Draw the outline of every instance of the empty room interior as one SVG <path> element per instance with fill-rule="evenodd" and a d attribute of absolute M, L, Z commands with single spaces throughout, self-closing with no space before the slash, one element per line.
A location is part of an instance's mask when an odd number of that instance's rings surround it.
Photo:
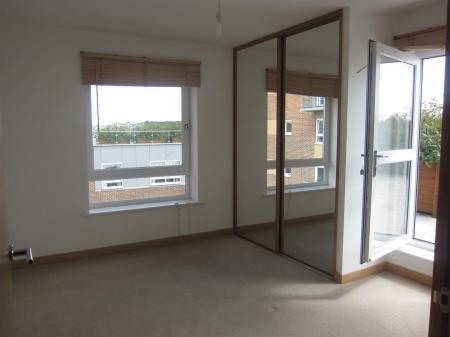
<path fill-rule="evenodd" d="M 369 1 L 362 0 L 270 1 L 230 0 L 150 1 L 89 0 L 0 0 L 0 245 L 2 250 L 0 276 L 0 337 L 153 337 L 311 337 L 446 336 L 445 332 L 433 333 L 433 307 L 448 312 L 448 293 L 434 293 L 435 245 L 441 242 L 436 222 L 440 214 L 440 164 L 445 82 L 447 1 L 413 0 Z"/>

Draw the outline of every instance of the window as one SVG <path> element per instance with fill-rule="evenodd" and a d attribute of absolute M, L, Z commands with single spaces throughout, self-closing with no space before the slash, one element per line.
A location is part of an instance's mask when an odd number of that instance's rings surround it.
<path fill-rule="evenodd" d="M 106 190 L 121 189 L 123 188 L 123 180 L 112 180 L 110 181 L 102 181 L 102 190 Z"/>
<path fill-rule="evenodd" d="M 291 177 L 292 175 L 292 168 L 285 168 L 284 171 L 284 176 L 287 177 Z"/>
<path fill-rule="evenodd" d="M 183 163 L 179 160 L 170 160 L 166 161 L 152 161 L 150 162 L 150 166 L 154 167 L 157 166 L 175 166 L 180 165 Z"/>
<path fill-rule="evenodd" d="M 156 186 L 163 185 L 179 185 L 183 183 L 184 183 L 183 178 L 180 176 L 177 176 L 173 177 L 165 177 L 151 178 L 150 181 L 150 185 Z"/>
<path fill-rule="evenodd" d="M 441 130 L 443 102 L 445 63 L 445 56 L 428 58 L 422 60 L 422 99 L 420 140 L 420 160 L 418 176 L 417 213 L 415 218 L 414 235 L 414 239 L 423 241 L 434 244 L 435 242 L 436 228 L 437 197 L 438 189 L 434 182 L 439 179 L 438 174 L 440 146 L 442 134 Z"/>
<path fill-rule="evenodd" d="M 325 105 L 325 97 L 316 97 L 316 106 L 319 107 L 324 107 Z"/>
<path fill-rule="evenodd" d="M 320 167 L 315 167 L 315 182 L 323 182 L 325 179 L 325 167 L 323 166 L 318 166 Z"/>
<path fill-rule="evenodd" d="M 123 180 L 106 180 L 101 182 L 101 189 L 103 190 L 107 190 L 122 189 L 123 187 Z M 101 168 L 104 169 L 117 169 L 122 167 L 122 163 L 120 162 L 116 162 L 118 163 L 101 163 Z"/>
<path fill-rule="evenodd" d="M 122 167 L 122 163 L 120 162 L 116 163 L 101 163 L 101 168 L 104 169 L 115 169 L 120 168 Z"/>
<path fill-rule="evenodd" d="M 302 96 L 301 106 L 301 110 L 306 111 L 323 110 L 326 104 L 326 99 L 325 97 L 307 96 Z"/>
<path fill-rule="evenodd" d="M 323 144 L 324 140 L 324 122 L 323 118 L 317 118 L 316 121 L 316 144 Z"/>
<path fill-rule="evenodd" d="M 292 135 L 292 120 L 286 120 L 285 123 L 285 135 Z"/>
<path fill-rule="evenodd" d="M 183 87 L 98 86 L 91 85 L 91 108 L 92 134 L 88 136 L 90 141 L 89 152 L 90 163 L 89 176 L 89 199 L 91 207 L 96 207 L 131 204 L 136 203 L 183 199 L 188 197 L 190 148 L 188 99 L 189 95 L 189 88 Z"/>
<path fill-rule="evenodd" d="M 165 161 L 151 161 L 150 164 L 151 168 L 152 167 L 167 166 L 165 164 Z"/>

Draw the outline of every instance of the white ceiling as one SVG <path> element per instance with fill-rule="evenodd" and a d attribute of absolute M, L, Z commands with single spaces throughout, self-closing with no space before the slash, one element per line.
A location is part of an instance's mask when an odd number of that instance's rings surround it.
<path fill-rule="evenodd" d="M 390 12 L 434 2 L 433 0 L 269 0 L 222 0 L 223 22 L 223 37 L 217 38 L 215 16 L 218 0 L 0 0 L 0 21 L 19 23 L 25 23 L 106 32 L 145 35 L 154 37 L 219 44 L 234 46 L 340 8 L 348 6 L 354 6 L 374 12 Z"/>

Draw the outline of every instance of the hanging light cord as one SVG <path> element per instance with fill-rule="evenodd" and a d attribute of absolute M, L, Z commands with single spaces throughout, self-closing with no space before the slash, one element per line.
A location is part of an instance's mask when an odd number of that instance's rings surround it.
<path fill-rule="evenodd" d="M 222 17 L 221 2 L 222 1 L 218 0 L 218 5 L 216 14 L 217 28 L 217 34 L 220 38 L 222 35 Z"/>

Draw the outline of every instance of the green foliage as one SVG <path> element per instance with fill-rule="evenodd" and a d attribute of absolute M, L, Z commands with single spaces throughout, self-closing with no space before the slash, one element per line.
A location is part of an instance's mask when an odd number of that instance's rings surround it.
<path fill-rule="evenodd" d="M 410 138 L 411 122 L 410 116 L 404 113 L 397 113 L 392 115 L 388 118 L 383 120 L 378 121 L 376 126 L 377 132 L 377 151 L 384 151 L 396 149 L 403 149 L 408 147 L 410 142 Z"/>
<path fill-rule="evenodd" d="M 149 143 L 171 143 L 180 142 L 181 138 L 181 122 L 177 121 L 170 121 L 154 122 L 147 121 L 140 123 L 117 123 L 103 126 L 99 129 L 101 130 L 93 129 L 98 144 L 130 144 L 138 143 L 142 144 Z"/>
<path fill-rule="evenodd" d="M 430 166 L 435 163 L 439 163 L 440 159 L 441 134 L 442 120 L 442 111 L 443 107 L 442 104 L 438 104 L 436 100 L 429 100 L 431 101 L 424 102 L 422 110 L 422 126 L 421 135 L 420 158 L 422 162 L 428 166 Z"/>

